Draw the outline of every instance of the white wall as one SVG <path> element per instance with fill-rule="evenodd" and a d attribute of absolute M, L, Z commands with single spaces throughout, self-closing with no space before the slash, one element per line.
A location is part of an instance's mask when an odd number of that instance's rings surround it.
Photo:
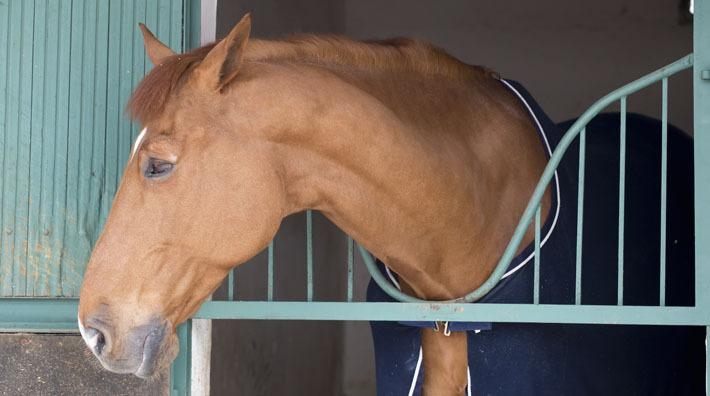
<path fill-rule="evenodd" d="M 433 42 L 468 63 L 485 65 L 500 72 L 503 76 L 521 81 L 556 122 L 577 116 L 596 100 L 614 88 L 692 52 L 692 24 L 679 24 L 678 2 L 671 0 L 608 0 L 586 1 L 553 0 L 535 1 L 475 1 L 453 0 L 448 1 L 366 0 L 346 0 L 344 34 L 357 38 L 368 38 L 398 36 L 414 36 Z M 671 119 L 684 129 L 690 131 L 691 89 L 689 78 L 685 76 L 678 81 L 671 80 Z M 659 114 L 660 96 L 629 97 L 629 109 L 652 115 Z"/>

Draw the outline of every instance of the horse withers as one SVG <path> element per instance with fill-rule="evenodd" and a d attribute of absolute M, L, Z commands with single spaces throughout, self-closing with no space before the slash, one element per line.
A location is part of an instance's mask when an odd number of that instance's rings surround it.
<path fill-rule="evenodd" d="M 177 353 L 176 326 L 192 316 L 232 269 L 266 247 L 286 215 L 309 209 L 318 210 L 384 262 L 397 275 L 404 290 L 425 300 L 449 300 L 465 295 L 487 279 L 510 238 L 547 160 L 535 127 L 521 100 L 488 69 L 468 65 L 427 44 L 409 39 L 362 43 L 334 37 L 303 36 L 281 41 L 250 40 L 251 17 L 245 16 L 222 41 L 177 56 L 142 26 L 147 55 L 155 66 L 137 87 L 128 104 L 128 112 L 143 127 L 131 155 L 106 224 L 89 261 L 80 296 L 79 325 L 87 345 L 108 370 L 148 377 L 166 368 Z M 466 332 L 456 332 L 447 337 L 430 329 L 422 329 L 424 392 L 430 395 L 460 394 L 468 384 Z M 542 201 L 542 215 L 548 217 L 552 200 L 549 190 Z M 534 238 L 530 229 L 522 245 Z"/>

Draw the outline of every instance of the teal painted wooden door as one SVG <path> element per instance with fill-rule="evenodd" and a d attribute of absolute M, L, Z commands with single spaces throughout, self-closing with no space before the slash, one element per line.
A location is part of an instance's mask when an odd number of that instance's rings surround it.
<path fill-rule="evenodd" d="M 53 0 L 0 0 L 0 296 L 77 296 L 86 263 L 108 212 L 138 127 L 124 116 L 124 106 L 133 89 L 151 66 L 145 56 L 138 22 L 145 22 L 160 39 L 177 51 L 182 51 L 188 38 L 191 0 L 145 0 L 58 1 Z"/>

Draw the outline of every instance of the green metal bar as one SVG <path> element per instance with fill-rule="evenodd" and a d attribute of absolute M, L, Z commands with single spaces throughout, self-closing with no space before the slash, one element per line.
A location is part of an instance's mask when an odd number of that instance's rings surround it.
<path fill-rule="evenodd" d="M 14 209 L 10 204 L 10 192 L 15 189 L 7 184 L 14 183 L 10 176 L 14 175 L 14 167 L 10 166 L 12 162 L 5 152 L 10 149 L 10 140 L 14 140 L 14 134 L 9 133 L 8 124 L 11 118 L 15 118 L 17 101 L 9 98 L 16 98 L 10 89 L 16 79 L 11 80 L 10 73 L 13 68 L 11 60 L 17 57 L 9 56 L 15 51 L 10 46 L 10 39 L 13 19 L 11 13 L 14 4 L 10 3 L 5 7 L 0 7 L 0 16 L 3 20 L 0 24 L 0 128 L 4 131 L 0 135 L 0 296 L 12 295 L 13 287 L 12 281 L 14 269 L 14 262 L 9 248 L 10 244 L 9 240 L 11 236 L 10 220 L 14 221 L 15 213 Z"/>
<path fill-rule="evenodd" d="M 72 4 L 65 2 L 59 4 L 58 14 L 59 25 L 56 32 L 57 36 L 57 83 L 54 103 L 56 107 L 56 116 L 54 120 L 55 138 L 53 154 L 56 170 L 53 176 L 55 194 L 53 209 L 54 216 L 50 230 L 51 242 L 54 246 L 71 246 L 68 242 L 66 232 L 68 228 L 66 224 L 67 220 L 65 213 L 72 195 L 68 180 L 68 173 L 72 163 L 68 155 L 68 146 L 74 142 L 71 138 L 70 131 L 70 103 L 71 93 L 74 88 L 71 82 L 72 60 L 71 51 L 72 27 L 64 21 L 72 19 Z M 53 255 L 51 267 L 63 269 L 57 272 L 60 280 L 51 286 L 55 295 L 68 295 L 61 280 L 64 268 L 71 266 L 65 264 L 65 258 L 60 255 Z"/>
<path fill-rule="evenodd" d="M 267 267 L 267 301 L 273 301 L 274 297 L 274 241 L 272 240 L 269 244 L 267 251 L 267 256 L 268 260 Z"/>
<path fill-rule="evenodd" d="M 667 115 L 668 111 L 668 78 L 662 79 L 662 136 L 661 159 L 661 188 L 660 195 L 661 204 L 660 215 L 660 261 L 659 298 L 659 305 L 666 306 L 666 245 L 667 199 L 667 167 L 668 145 L 668 129 L 667 127 L 668 119 Z"/>
<path fill-rule="evenodd" d="M 45 207 L 44 190 L 50 183 L 43 171 L 44 166 L 47 161 L 42 157 L 45 153 L 44 147 L 44 128 L 42 123 L 46 105 L 45 86 L 48 85 L 46 81 L 46 42 L 48 38 L 46 34 L 47 24 L 46 16 L 47 12 L 47 5 L 35 4 L 32 37 L 32 84 L 31 91 L 32 101 L 30 125 L 30 137 L 29 158 L 25 159 L 29 166 L 28 210 L 29 218 L 27 219 L 28 231 L 26 242 L 28 247 L 42 246 L 43 211 Z M 50 279 L 46 276 L 53 270 L 45 265 L 45 258 L 41 255 L 34 255 L 30 253 L 26 266 L 26 286 L 25 295 L 32 296 L 48 295 Z"/>
<path fill-rule="evenodd" d="M 190 49 L 188 44 L 185 39 L 184 34 L 186 30 L 184 24 L 182 26 L 173 22 L 177 20 L 189 21 L 184 11 L 185 6 L 183 1 L 171 0 L 173 1 L 169 1 L 170 7 L 170 17 L 171 22 L 169 30 L 169 45 L 173 50 L 177 50 L 178 53 L 185 52 Z"/>
<path fill-rule="evenodd" d="M 33 3 L 28 0 L 22 3 L 20 20 L 19 61 L 19 74 L 13 76 L 18 80 L 20 92 L 18 96 L 19 108 L 16 137 L 17 147 L 17 162 L 13 165 L 16 169 L 15 201 L 14 238 L 14 262 L 16 266 L 13 287 L 16 296 L 27 296 L 28 279 L 31 268 L 28 268 L 28 250 L 21 248 L 28 242 L 30 210 L 30 162 L 32 125 L 31 118 L 31 111 L 34 98 L 32 92 L 33 75 L 32 71 L 33 59 L 33 24 L 35 8 Z"/>
<path fill-rule="evenodd" d="M 710 315 L 697 307 L 681 307 L 570 305 L 490 304 L 442 303 L 376 303 L 354 302 L 319 302 L 206 301 L 194 317 L 201 319 L 229 319 L 340 320 L 368 321 L 375 320 L 394 321 L 411 320 L 471 321 L 600 324 L 620 324 L 707 325 L 710 321 Z M 0 300 L 0 331 L 48 331 L 77 332 L 76 316 L 78 299 L 51 299 L 5 298 Z M 181 351 L 188 350 L 181 344 Z"/>
<path fill-rule="evenodd" d="M 307 301 L 313 301 L 313 248 L 312 225 L 312 211 L 307 209 L 306 216 L 306 235 L 307 257 Z"/>
<path fill-rule="evenodd" d="M 620 103 L 620 116 L 621 114 L 620 131 L 619 160 L 619 188 L 618 221 L 618 231 L 617 280 L 617 305 L 623 305 L 624 268 L 624 241 L 625 219 L 625 185 L 626 163 L 626 128 L 627 106 L 626 96 L 622 96 Z"/>
<path fill-rule="evenodd" d="M 356 243 L 357 247 L 369 273 L 378 286 L 390 296 L 402 302 L 419 303 L 426 303 L 427 301 L 406 294 L 398 289 L 388 280 L 383 276 L 369 252 L 360 244 Z"/>
<path fill-rule="evenodd" d="M 83 55 L 87 38 L 83 36 L 84 26 L 90 22 L 85 19 L 83 7 L 75 2 L 71 5 L 71 26 L 69 38 L 69 58 L 68 131 L 66 151 L 66 188 L 65 207 L 66 219 L 64 223 L 64 244 L 71 247 L 74 252 L 74 260 L 84 263 L 88 261 L 90 249 L 86 232 L 84 213 L 85 202 L 81 198 L 83 191 L 82 171 L 86 165 L 82 142 L 88 131 L 82 131 L 82 124 L 83 115 L 82 97 L 86 91 L 82 91 L 83 82 L 86 80 Z M 74 296 L 78 295 L 82 277 L 77 276 L 76 270 L 73 266 L 62 263 L 61 272 L 62 294 Z M 77 221 L 68 221 L 73 218 Z M 127 66 L 132 70 L 132 65 Z"/>
<path fill-rule="evenodd" d="M 349 236 L 347 236 L 347 287 L 346 298 L 349 303 L 353 300 L 354 278 L 354 252 L 353 239 Z"/>
<path fill-rule="evenodd" d="M 171 396 L 189 396 L 191 389 L 190 385 L 191 377 L 191 339 L 192 321 L 190 320 L 180 325 L 176 330 L 179 342 L 179 352 L 172 364 L 171 369 L 170 384 Z"/>
<path fill-rule="evenodd" d="M 56 236 L 52 234 L 55 217 L 60 217 L 57 210 L 57 190 L 59 170 L 56 166 L 55 152 L 59 148 L 57 136 L 60 129 L 56 122 L 58 109 L 57 94 L 59 71 L 57 64 L 59 57 L 59 43 L 60 5 L 55 2 L 49 2 L 46 6 L 47 14 L 42 28 L 47 36 L 45 43 L 45 55 L 43 72 L 45 76 L 44 91 L 44 107 L 42 111 L 43 123 L 42 127 L 43 133 L 42 143 L 43 147 L 41 200 L 42 204 L 41 215 L 41 229 L 35 230 L 41 235 L 39 239 L 42 246 L 53 246 Z M 40 274 L 39 283 L 44 285 L 45 291 L 42 295 L 60 296 L 60 284 L 53 279 L 54 269 L 58 268 L 55 257 L 45 257 L 43 259 L 45 268 L 50 269 L 51 273 L 47 274 Z M 97 22 L 100 26 L 107 19 L 107 7 L 101 7 Z M 106 64 L 102 60 L 100 54 L 96 54 L 98 61 L 96 66 L 97 70 L 105 70 Z M 107 30 L 100 29 L 102 34 L 108 34 Z M 103 48 L 104 54 L 108 48 Z M 101 108 L 101 103 L 96 105 Z M 104 109 L 102 116 L 106 114 Z M 106 78 L 105 74 L 100 77 Z M 96 73 L 98 78 L 100 73 Z M 97 41 L 101 39 L 97 37 Z"/>
<path fill-rule="evenodd" d="M 235 269 L 234 268 L 229 271 L 228 278 L 228 300 L 233 301 L 234 299 L 234 273 Z"/>
<path fill-rule="evenodd" d="M 508 244 L 495 269 L 486 281 L 475 290 L 465 296 L 455 300 L 455 302 L 472 302 L 478 300 L 491 290 L 499 281 L 505 273 L 508 265 L 514 257 L 528 227 L 551 179 L 565 152 L 577 136 L 593 117 L 614 102 L 621 98 L 646 87 L 664 78 L 693 66 L 693 53 L 640 78 L 608 94 L 593 104 L 588 110 L 583 113 L 564 135 L 555 149 L 548 163 Z M 364 261 L 373 278 L 382 289 L 392 297 L 400 301 L 419 302 L 423 301 L 402 293 L 391 285 L 379 272 L 372 258 L 366 250 L 358 246 Z M 708 222 L 704 224 L 710 224 L 710 203 L 709 202 L 707 211 Z M 708 285 L 707 289 L 710 293 L 710 275 L 704 280 Z M 709 197 L 706 202 L 710 201 Z M 710 186 L 710 182 L 706 183 Z"/>
<path fill-rule="evenodd" d="M 533 300 L 533 304 L 539 304 L 540 284 L 540 226 L 541 210 L 541 206 L 538 206 L 535 216 L 535 227 L 534 248 L 534 277 Z"/>
<path fill-rule="evenodd" d="M 478 304 L 456 303 L 385 303 L 363 302 L 306 302 L 290 301 L 268 302 L 242 301 L 238 302 L 208 301 L 201 308 L 194 317 L 205 319 L 291 320 L 337 320 L 360 321 L 442 321 L 463 322 L 472 321 L 526 323 L 623 324 L 649 325 L 653 324 L 674 325 L 705 325 L 710 322 L 708 315 L 695 307 L 614 306 L 557 304 L 534 305 L 530 304 Z"/>
<path fill-rule="evenodd" d="M 103 176 L 104 180 L 103 193 L 105 197 L 114 197 L 116 193 L 124 163 L 118 159 L 122 157 L 118 152 L 124 152 L 125 147 L 121 146 L 123 125 L 129 122 L 124 116 L 123 107 L 128 97 L 121 97 L 121 78 L 115 78 L 124 74 L 124 69 L 122 63 L 121 41 L 124 24 L 115 22 L 120 22 L 123 16 L 121 10 L 122 4 L 113 0 L 109 5 L 108 24 L 107 57 L 111 56 L 107 61 L 106 75 L 111 77 L 107 79 L 106 105 L 106 120 L 102 127 L 106 132 L 106 151 Z M 113 199 L 106 199 L 101 201 L 101 218 L 105 220 L 108 216 L 111 205 Z M 103 228 L 103 223 L 99 228 Z"/>
<path fill-rule="evenodd" d="M 78 332 L 77 320 L 78 304 L 78 299 L 21 298 L 0 298 L 0 332 Z"/>
<path fill-rule="evenodd" d="M 575 259 L 575 304 L 580 306 L 582 295 L 582 263 L 583 241 L 583 228 L 584 206 L 585 167 L 586 157 L 586 128 L 582 128 L 579 137 L 579 156 L 578 175 L 577 218 L 576 256 Z"/>
<path fill-rule="evenodd" d="M 199 47 L 200 46 L 201 12 L 201 1 L 193 0 L 183 0 L 184 24 L 183 48 L 187 50 Z"/>

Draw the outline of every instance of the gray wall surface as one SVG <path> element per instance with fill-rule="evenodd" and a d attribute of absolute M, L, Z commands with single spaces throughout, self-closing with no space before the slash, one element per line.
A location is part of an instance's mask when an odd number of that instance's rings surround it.
<path fill-rule="evenodd" d="M 692 25 L 680 18 L 677 0 L 621 0 L 577 1 L 562 0 L 477 2 L 458 0 L 444 2 L 395 0 L 346 0 L 344 35 L 359 39 L 396 36 L 419 37 L 440 46 L 467 63 L 485 65 L 500 72 L 503 77 L 517 80 L 524 84 L 554 121 L 561 121 L 578 116 L 597 99 L 619 86 L 692 52 Z M 691 131 L 692 96 L 689 73 L 670 80 L 670 119 L 686 131 Z M 629 97 L 629 110 L 653 116 L 660 115 L 660 88 Z"/>
<path fill-rule="evenodd" d="M 556 122 L 578 116 L 596 100 L 613 89 L 692 52 L 692 25 L 679 11 L 677 0 L 527 1 L 523 0 L 490 2 L 455 0 L 446 1 L 376 0 L 301 0 L 291 1 L 261 0 L 223 0 L 218 3 L 217 37 L 223 37 L 245 12 L 252 11 L 254 36 L 271 38 L 302 32 L 342 34 L 357 39 L 382 38 L 401 36 L 416 37 L 432 42 L 467 63 L 485 65 L 500 72 L 502 76 L 522 82 Z M 374 367 L 369 329 L 366 323 L 221 322 L 216 321 L 212 366 L 213 394 L 374 395 Z M 336 288 L 343 286 L 342 264 L 345 260 L 344 247 L 338 233 L 321 218 L 314 239 L 319 240 L 316 281 L 333 281 L 315 294 L 317 299 L 338 295 Z M 278 270 L 277 288 L 284 288 L 286 298 L 298 298 L 286 291 L 302 287 L 303 249 L 303 220 L 297 216 L 286 223 L 277 240 L 281 247 L 276 261 L 287 268 Z M 692 95 L 689 73 L 670 79 L 670 121 L 692 134 Z M 628 99 L 629 110 L 658 117 L 660 113 L 660 87 L 653 87 Z M 241 276 L 263 293 L 263 257 Z M 356 292 L 363 297 L 369 275 L 360 263 L 357 269 Z"/>

